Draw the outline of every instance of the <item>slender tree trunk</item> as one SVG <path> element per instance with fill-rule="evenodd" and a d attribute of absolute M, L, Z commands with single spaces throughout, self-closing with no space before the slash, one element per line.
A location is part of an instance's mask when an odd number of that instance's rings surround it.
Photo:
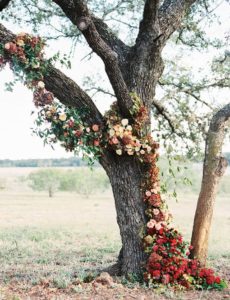
<path fill-rule="evenodd" d="M 191 252 L 191 258 L 197 258 L 205 266 L 208 250 L 208 243 L 213 213 L 214 205 L 219 183 L 222 176 L 223 176 L 227 166 L 227 160 L 221 155 L 227 122 L 230 116 L 230 104 L 229 104 L 215 114 L 211 122 L 206 141 L 205 158 L 203 168 L 203 175 L 200 193 L 195 214 L 193 230 L 191 244 L 193 248 Z"/>
<path fill-rule="evenodd" d="M 146 224 L 145 207 L 142 194 L 141 185 L 143 181 L 143 173 L 141 169 L 141 163 L 133 157 L 124 156 L 120 157 L 114 156 L 110 170 L 108 173 L 112 187 L 114 196 L 117 215 L 117 221 L 119 226 L 122 243 L 122 249 L 119 256 L 119 266 L 120 268 L 119 273 L 125 275 L 132 273 L 139 274 L 142 269 L 146 260 L 142 244 L 142 234 Z"/>
<path fill-rule="evenodd" d="M 48 191 L 49 193 L 49 197 L 52 198 L 53 196 L 53 191 L 52 187 L 49 187 Z"/>

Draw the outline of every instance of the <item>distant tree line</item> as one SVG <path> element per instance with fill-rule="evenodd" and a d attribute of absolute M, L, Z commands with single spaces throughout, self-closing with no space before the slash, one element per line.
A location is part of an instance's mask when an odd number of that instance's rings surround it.
<path fill-rule="evenodd" d="M 87 162 L 82 159 L 83 158 L 76 157 L 73 157 L 69 158 L 49 159 L 31 159 L 15 160 L 3 159 L 5 160 L 0 160 L 0 167 L 82 167 L 87 165 Z"/>
<path fill-rule="evenodd" d="M 110 185 L 109 180 L 102 168 L 94 168 L 92 171 L 88 168 L 66 169 L 57 169 L 48 168 L 44 169 L 38 169 L 37 171 L 30 173 L 28 177 L 23 179 L 29 182 L 29 186 L 36 191 L 44 191 L 48 192 L 50 198 L 54 195 L 57 191 L 75 192 L 83 196 L 88 197 L 92 194 L 99 192 L 103 192 L 109 189 Z"/>

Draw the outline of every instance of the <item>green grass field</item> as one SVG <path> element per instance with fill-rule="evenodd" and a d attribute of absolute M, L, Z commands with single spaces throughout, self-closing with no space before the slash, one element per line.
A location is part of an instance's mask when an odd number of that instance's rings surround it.
<path fill-rule="evenodd" d="M 120 248 L 119 230 L 116 221 L 116 215 L 111 191 L 106 192 L 101 195 L 95 195 L 88 198 L 83 198 L 75 193 L 66 193 L 58 192 L 53 198 L 49 198 L 46 192 L 33 192 L 17 179 L 28 170 L 15 170 L 5 169 L 0 171 L 0 178 L 9 178 L 10 188 L 0 191 L 0 262 L 1 268 L 0 281 L 5 284 L 16 282 L 26 289 L 44 280 L 51 282 L 53 287 L 60 288 L 65 288 L 77 278 L 82 279 L 90 272 L 94 272 L 111 264 L 115 261 Z M 210 263 L 216 267 L 229 264 L 230 258 L 230 237 L 229 233 L 230 223 L 230 195 L 222 195 L 217 198 L 215 210 L 209 251 Z M 179 195 L 179 203 L 172 199 L 168 203 L 174 217 L 174 223 L 184 233 L 186 240 L 190 239 L 191 231 L 197 196 L 196 194 Z"/>

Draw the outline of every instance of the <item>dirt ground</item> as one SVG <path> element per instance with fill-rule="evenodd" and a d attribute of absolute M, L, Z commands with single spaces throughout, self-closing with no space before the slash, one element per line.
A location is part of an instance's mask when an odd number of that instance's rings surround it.
<path fill-rule="evenodd" d="M 230 299 L 230 288 L 223 291 L 176 291 L 172 289 L 163 287 L 157 289 L 149 288 L 128 281 L 123 278 L 111 278 L 107 274 L 95 275 L 99 270 L 114 263 L 120 248 L 120 240 L 113 200 L 110 191 L 100 195 L 94 195 L 87 199 L 73 193 L 59 193 L 53 198 L 49 198 L 46 193 L 32 192 L 28 187 L 24 186 L 18 178 L 26 175 L 25 170 L 9 170 L 0 172 L 11 188 L 0 191 L 0 263 L 1 268 L 0 277 L 0 300 L 26 300 L 35 299 L 42 300 L 61 299 L 102 300 L 106 299 L 149 300 L 153 299 L 160 300 L 168 299 L 189 300 L 212 299 L 210 300 Z M 218 196 L 214 217 L 210 242 L 209 265 L 215 269 L 217 274 L 223 277 L 226 281 L 230 282 L 230 238 L 229 231 L 230 219 L 229 215 L 230 207 L 229 195 Z M 175 224 L 185 235 L 186 240 L 190 239 L 191 230 L 197 195 L 181 195 L 178 203 L 173 202 L 169 203 L 170 208 L 174 215 Z M 92 281 L 88 283 L 84 282 L 88 275 L 93 274 Z"/>

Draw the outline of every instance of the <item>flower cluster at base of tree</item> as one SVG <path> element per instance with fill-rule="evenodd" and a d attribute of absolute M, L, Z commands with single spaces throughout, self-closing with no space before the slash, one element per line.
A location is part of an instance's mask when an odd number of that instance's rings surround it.
<path fill-rule="evenodd" d="M 159 170 L 156 165 L 157 158 L 152 151 L 151 153 L 143 157 L 143 161 L 147 166 L 147 171 L 145 180 L 143 186 L 143 199 L 147 206 L 146 213 L 148 220 L 146 227 L 146 234 L 143 239 L 144 251 L 148 254 L 148 258 L 144 274 L 144 278 L 147 282 L 152 283 L 179 285 L 188 288 L 192 287 L 201 288 L 209 288 L 222 289 L 227 286 L 224 280 L 220 279 L 220 277 L 214 275 L 214 270 L 203 268 L 201 267 L 198 260 L 188 258 L 192 246 L 188 246 L 183 240 L 182 235 L 171 225 L 172 215 L 167 211 L 167 206 L 160 193 Z"/>
<path fill-rule="evenodd" d="M 37 107 L 41 107 L 36 123 L 39 129 L 35 132 L 48 143 L 52 144 L 60 141 L 67 151 L 77 151 L 82 150 L 89 155 L 99 156 L 103 154 L 104 149 L 115 152 L 118 156 L 125 155 L 137 157 L 147 168 L 145 179 L 142 186 L 143 194 L 143 200 L 146 204 L 146 215 L 148 219 L 143 244 L 144 251 L 148 254 L 144 275 L 145 280 L 151 283 L 168 284 L 178 284 L 187 288 L 194 286 L 200 288 L 214 288 L 221 289 L 226 287 L 226 283 L 214 274 L 213 270 L 200 267 L 199 261 L 188 258 L 190 247 L 184 242 L 180 233 L 170 225 L 172 216 L 168 213 L 166 204 L 160 193 L 159 171 L 156 165 L 158 153 L 159 144 L 154 141 L 150 134 L 146 135 L 144 130 L 148 115 L 145 107 L 137 96 L 132 93 L 132 98 L 136 101 L 133 112 L 133 121 L 121 117 L 117 104 L 113 104 L 111 108 L 105 115 L 105 123 L 103 127 L 97 124 L 89 125 L 82 121 L 83 112 L 78 112 L 73 108 L 68 108 L 55 101 L 52 93 L 45 89 L 44 76 L 47 71 L 47 63 L 44 62 L 43 55 L 44 42 L 40 39 L 23 33 L 18 35 L 15 40 L 0 47 L 0 70 L 8 63 L 16 75 L 22 79 L 28 87 L 34 89 L 34 102 Z M 21 74 L 26 74 L 26 78 Z M 46 127 L 41 129 L 42 125 Z"/>

